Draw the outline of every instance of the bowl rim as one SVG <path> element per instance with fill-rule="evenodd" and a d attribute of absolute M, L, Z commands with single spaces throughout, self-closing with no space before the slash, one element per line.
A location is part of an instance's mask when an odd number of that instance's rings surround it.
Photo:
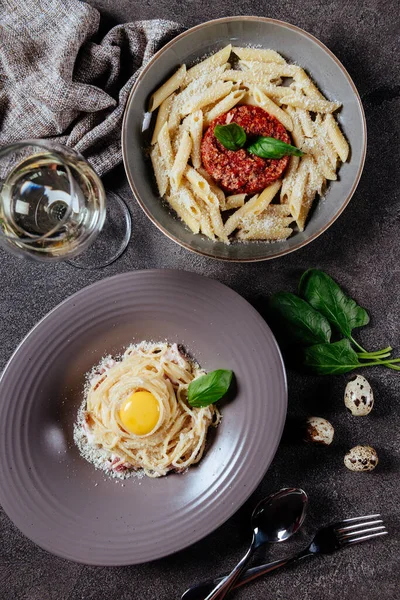
<path fill-rule="evenodd" d="M 348 71 L 331 50 L 317 38 L 303 29 L 288 22 L 273 18 L 247 15 L 249 16 L 232 16 L 219 18 L 200 23 L 176 36 L 155 53 L 140 73 L 132 87 L 125 106 L 122 125 L 122 155 L 125 172 L 132 192 L 136 200 L 144 212 L 154 225 L 170 239 L 182 247 L 201 256 L 227 262 L 243 263 L 260 262 L 277 258 L 291 253 L 309 244 L 325 232 L 338 218 L 343 212 L 349 203 L 359 183 L 364 167 L 367 148 L 367 131 L 365 114 L 360 95 Z M 361 115 L 363 134 L 363 139 L 361 159 L 354 182 L 343 203 L 328 223 L 317 232 L 305 240 L 297 243 L 293 247 L 279 251 L 264 257 L 243 258 L 220 257 L 209 252 L 193 248 L 187 243 L 181 240 L 160 224 L 142 200 L 128 168 L 127 147 L 127 126 L 128 112 L 134 95 L 144 76 L 161 55 L 168 51 L 177 41 L 196 31 L 213 24 L 243 21 L 260 21 L 277 25 L 302 34 L 322 48 L 339 67 L 347 79 L 357 101 Z"/>

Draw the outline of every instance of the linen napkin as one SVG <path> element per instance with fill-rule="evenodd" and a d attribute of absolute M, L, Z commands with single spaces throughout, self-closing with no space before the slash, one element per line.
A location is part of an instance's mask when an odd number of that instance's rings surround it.
<path fill-rule="evenodd" d="M 159 20 L 138 21 L 116 26 L 101 39 L 98 34 L 100 15 L 96 9 L 78 0 L 0 0 L 0 145 L 31 138 L 56 138 L 61 143 L 74 148 L 85 156 L 100 176 L 122 161 L 121 142 L 121 129 L 123 113 L 131 87 L 145 64 L 160 47 L 184 28 L 173 21 Z"/>

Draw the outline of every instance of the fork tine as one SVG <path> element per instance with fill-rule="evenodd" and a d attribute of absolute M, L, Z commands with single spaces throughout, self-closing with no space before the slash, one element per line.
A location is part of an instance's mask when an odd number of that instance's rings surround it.
<path fill-rule="evenodd" d="M 383 531 L 372 533 L 368 535 L 355 538 L 348 539 L 344 539 L 341 543 L 342 546 L 345 546 L 349 545 L 363 542 L 381 536 L 387 535 L 388 531 L 386 530 L 384 531 Z"/>
<path fill-rule="evenodd" d="M 362 535 L 376 531 L 381 531 L 386 529 L 385 526 L 381 525 L 382 526 L 372 527 L 356 531 L 352 531 L 343 533 L 338 536 L 338 540 L 343 540 L 348 539 L 354 536 L 358 536 Z"/>
<path fill-rule="evenodd" d="M 383 523 L 383 519 L 376 519 L 378 520 L 368 521 L 363 521 L 359 523 L 354 524 L 341 527 L 339 527 L 335 526 L 335 529 L 336 533 L 341 533 L 347 531 L 353 530 L 361 527 L 377 525 Z"/>
<path fill-rule="evenodd" d="M 371 519 L 381 518 L 381 516 L 378 512 L 378 514 L 372 514 L 364 516 L 356 517 L 345 519 L 339 522 L 334 525 L 335 528 L 340 528 L 349 523 L 361 522 L 366 520 Z"/>

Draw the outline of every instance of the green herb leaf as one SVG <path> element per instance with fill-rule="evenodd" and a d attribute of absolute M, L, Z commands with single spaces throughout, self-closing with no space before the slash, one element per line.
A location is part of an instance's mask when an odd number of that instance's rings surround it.
<path fill-rule="evenodd" d="M 322 271 L 315 269 L 310 269 L 303 274 L 299 284 L 299 294 L 313 307 L 325 316 L 331 324 L 335 326 L 344 336 L 351 339 L 351 333 L 353 329 L 368 324 L 369 320 L 369 316 L 365 309 L 361 307 L 351 298 L 346 295 L 339 286 L 332 278 Z"/>
<path fill-rule="evenodd" d="M 278 139 L 270 137 L 258 137 L 252 144 L 248 146 L 247 150 L 251 153 L 263 158 L 279 159 L 287 155 L 303 156 L 304 153 L 299 149 Z"/>
<path fill-rule="evenodd" d="M 303 355 L 303 364 L 315 373 L 323 375 L 332 374 L 341 374 L 346 373 L 362 366 L 359 362 L 357 354 L 353 349 L 348 339 L 343 339 L 339 341 L 331 344 L 320 344 L 306 348 Z"/>
<path fill-rule="evenodd" d="M 228 149 L 233 151 L 237 150 L 241 148 L 245 145 L 247 137 L 245 131 L 242 127 L 235 123 L 232 123 L 224 125 L 216 125 L 214 128 L 214 135 L 223 146 Z"/>
<path fill-rule="evenodd" d="M 325 343 L 329 343 L 331 336 L 331 328 L 327 319 L 308 304 L 307 302 L 295 295 L 290 293 L 280 292 L 270 298 L 269 305 L 275 317 L 287 335 L 296 341 L 307 345 Z"/>
<path fill-rule="evenodd" d="M 206 407 L 216 402 L 226 394 L 231 384 L 233 373 L 231 370 L 227 370 L 220 369 L 211 372 L 194 380 L 189 384 L 188 391 L 188 402 L 191 407 Z"/>

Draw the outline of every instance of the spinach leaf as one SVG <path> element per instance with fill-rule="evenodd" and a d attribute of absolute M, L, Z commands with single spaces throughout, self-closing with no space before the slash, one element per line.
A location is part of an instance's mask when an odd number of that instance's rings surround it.
<path fill-rule="evenodd" d="M 352 340 L 351 333 L 354 328 L 366 325 L 369 321 L 369 316 L 365 309 L 361 307 L 351 298 L 346 295 L 335 281 L 324 272 L 317 269 L 310 269 L 302 275 L 299 285 L 299 294 L 314 308 L 324 315 L 332 325 L 333 325 L 346 337 Z"/>
<path fill-rule="evenodd" d="M 299 149 L 278 139 L 270 137 L 258 137 L 252 144 L 247 147 L 247 150 L 251 153 L 263 158 L 279 159 L 287 155 L 303 156 L 304 153 Z"/>
<path fill-rule="evenodd" d="M 313 308 L 306 302 L 294 294 L 284 292 L 280 292 L 270 298 L 269 305 L 272 313 L 288 336 L 298 342 L 309 345 L 310 344 L 329 343 L 331 336 L 331 328 L 327 319 Z"/>
<path fill-rule="evenodd" d="M 330 374 L 339 374 L 346 373 L 362 366 L 359 362 L 357 354 L 353 349 L 348 339 L 343 339 L 339 341 L 331 344 L 320 344 L 306 348 L 303 354 L 303 364 L 315 373 L 323 375 Z"/>
<path fill-rule="evenodd" d="M 188 402 L 191 407 L 206 407 L 216 402 L 226 394 L 231 384 L 233 373 L 231 370 L 227 370 L 220 369 L 211 372 L 192 381 L 188 387 Z"/>
<path fill-rule="evenodd" d="M 244 129 L 239 125 L 235 123 L 232 123 L 224 125 L 216 125 L 214 128 L 214 134 L 218 141 L 226 148 L 233 151 L 237 150 L 243 147 L 246 142 L 247 137 Z"/>

